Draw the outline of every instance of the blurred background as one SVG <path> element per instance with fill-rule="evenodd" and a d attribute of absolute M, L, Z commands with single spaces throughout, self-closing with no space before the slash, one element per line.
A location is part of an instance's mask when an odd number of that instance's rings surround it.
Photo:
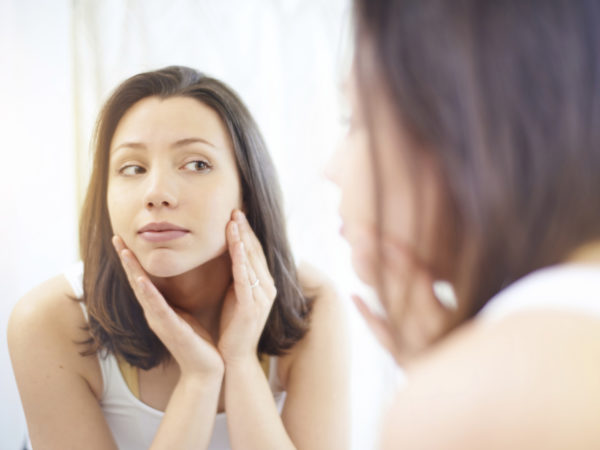
<path fill-rule="evenodd" d="M 334 280 L 347 307 L 347 318 L 351 327 L 352 444 L 355 450 L 373 449 L 380 415 L 396 375 L 393 364 L 376 343 L 350 302 L 349 293 L 369 294 L 352 273 L 347 246 L 340 237 L 336 188 L 323 178 L 323 166 L 343 136 L 344 101 L 341 86 L 349 68 L 352 54 L 351 6 L 348 0 L 135 0 L 0 0 L 0 152 L 1 236 L 0 267 L 2 278 L 0 285 L 0 448 L 7 450 L 20 449 L 25 435 L 25 422 L 10 364 L 6 343 L 6 325 L 12 307 L 20 297 L 39 282 L 58 274 L 78 259 L 77 221 L 89 174 L 90 140 L 98 110 L 116 85 L 133 74 L 174 64 L 192 66 L 227 83 L 240 94 L 259 124 L 276 165 L 284 193 L 290 240 L 297 260 L 311 262 Z"/>

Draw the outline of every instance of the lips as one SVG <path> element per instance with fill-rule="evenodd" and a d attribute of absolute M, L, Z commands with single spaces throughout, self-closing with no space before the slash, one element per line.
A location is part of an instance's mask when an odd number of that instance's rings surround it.
<path fill-rule="evenodd" d="M 147 241 L 152 242 L 164 242 L 180 238 L 189 233 L 189 230 L 179 226 L 166 222 L 160 222 L 156 223 L 150 223 L 138 230 L 138 234 Z"/>

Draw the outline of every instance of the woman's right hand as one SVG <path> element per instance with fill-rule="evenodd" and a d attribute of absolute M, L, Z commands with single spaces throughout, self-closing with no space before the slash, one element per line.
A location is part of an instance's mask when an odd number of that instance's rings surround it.
<path fill-rule="evenodd" d="M 120 236 L 114 236 L 112 241 L 136 297 L 142 308 L 149 326 L 162 342 L 179 365 L 181 372 L 181 377 L 190 376 L 194 377 L 222 379 L 224 372 L 224 363 L 208 332 L 202 327 L 192 315 L 181 310 L 172 308 L 151 281 L 132 251 L 127 248 Z"/>

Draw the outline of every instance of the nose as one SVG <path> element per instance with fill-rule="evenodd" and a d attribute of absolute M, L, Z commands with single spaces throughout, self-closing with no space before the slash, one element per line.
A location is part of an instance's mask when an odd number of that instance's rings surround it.
<path fill-rule="evenodd" d="M 172 208 L 176 207 L 178 204 L 177 188 L 174 181 L 165 172 L 158 169 L 152 171 L 147 179 L 148 184 L 144 196 L 144 204 L 147 209 L 154 209 L 163 207 Z"/>

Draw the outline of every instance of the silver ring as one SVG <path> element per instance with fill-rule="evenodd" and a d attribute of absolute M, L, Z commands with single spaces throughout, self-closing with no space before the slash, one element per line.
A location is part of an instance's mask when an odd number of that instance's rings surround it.
<path fill-rule="evenodd" d="M 259 284 L 259 280 L 258 278 L 250 285 L 251 289 L 252 289 L 258 286 Z"/>

